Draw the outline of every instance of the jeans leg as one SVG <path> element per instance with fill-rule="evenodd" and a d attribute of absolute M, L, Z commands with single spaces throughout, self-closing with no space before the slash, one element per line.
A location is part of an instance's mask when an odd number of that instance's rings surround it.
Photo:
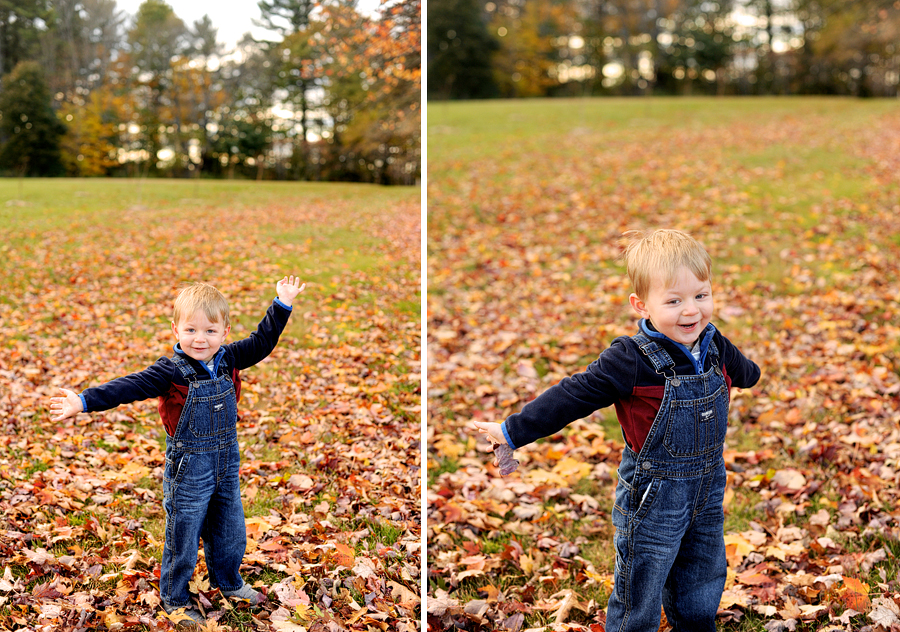
<path fill-rule="evenodd" d="M 664 591 L 664 605 L 667 618 L 673 627 L 673 632 L 715 632 L 715 618 L 724 588 L 727 572 L 727 562 L 723 531 L 724 525 L 723 500 L 725 475 L 723 470 L 707 477 L 708 499 L 687 532 L 666 583 Z"/>
<path fill-rule="evenodd" d="M 196 566 L 201 528 L 206 517 L 206 507 L 213 488 L 214 479 L 205 466 L 203 454 L 184 454 L 177 456 L 171 467 L 172 477 L 165 476 L 163 485 L 166 522 L 165 540 L 161 566 L 160 587 L 162 602 L 171 607 L 182 607 L 190 604 L 188 585 Z M 170 465 L 167 461 L 166 473 L 170 474 Z"/>
<path fill-rule="evenodd" d="M 223 590 L 239 590 L 244 583 L 239 571 L 246 547 L 246 527 L 240 494 L 239 467 L 239 450 L 236 443 L 219 453 L 223 475 L 211 500 L 202 531 L 206 561 L 211 584 Z"/>
<path fill-rule="evenodd" d="M 608 603 L 606 625 L 607 632 L 644 632 L 659 629 L 662 607 L 662 596 L 666 578 L 678 552 L 686 513 L 690 510 L 682 505 L 679 486 L 667 481 L 642 482 L 632 491 L 621 483 L 617 488 L 613 519 L 616 530 L 614 539 L 616 551 L 616 563 L 613 592 Z"/>

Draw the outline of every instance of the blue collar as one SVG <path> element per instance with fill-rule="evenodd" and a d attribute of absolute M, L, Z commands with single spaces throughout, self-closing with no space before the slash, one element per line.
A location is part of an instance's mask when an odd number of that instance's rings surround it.
<path fill-rule="evenodd" d="M 711 323 L 708 324 L 701 336 L 700 356 L 699 360 L 696 359 L 689 348 L 652 328 L 652 326 L 647 320 L 642 318 L 639 322 L 639 327 L 644 334 L 655 339 L 668 341 L 683 351 L 698 375 L 702 374 L 706 359 L 710 343 L 716 330 L 715 326 Z"/>
<path fill-rule="evenodd" d="M 180 343 L 176 343 L 173 348 L 175 352 L 190 360 L 202 365 L 205 370 L 210 373 L 212 378 L 215 379 L 218 371 L 220 361 L 224 353 L 224 345 L 220 347 L 213 359 L 214 359 L 214 365 L 212 371 L 206 363 L 195 360 L 182 351 Z"/>

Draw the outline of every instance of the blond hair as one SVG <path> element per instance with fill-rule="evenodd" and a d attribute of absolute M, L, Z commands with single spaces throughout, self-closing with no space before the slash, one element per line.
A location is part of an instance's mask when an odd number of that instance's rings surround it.
<path fill-rule="evenodd" d="M 176 325 L 184 318 L 190 317 L 198 310 L 202 310 L 206 317 L 213 323 L 222 323 L 225 328 L 230 326 L 229 310 L 227 300 L 216 288 L 208 284 L 197 282 L 182 289 L 175 300 L 173 321 Z"/>
<path fill-rule="evenodd" d="M 625 261 L 627 273 L 632 283 L 635 293 L 642 300 L 646 300 L 649 293 L 652 278 L 660 278 L 669 287 L 674 281 L 679 269 L 683 267 L 687 268 L 701 281 L 709 280 L 711 273 L 711 258 L 704 248 L 693 238 L 683 231 L 670 229 L 660 229 L 650 232 L 630 231 L 624 234 L 625 238 L 630 240 L 623 255 Z"/>

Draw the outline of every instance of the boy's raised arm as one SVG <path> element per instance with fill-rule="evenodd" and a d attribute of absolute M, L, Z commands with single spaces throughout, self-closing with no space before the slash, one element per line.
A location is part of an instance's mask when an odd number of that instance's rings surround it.
<path fill-rule="evenodd" d="M 59 390 L 63 393 L 64 397 L 51 397 L 50 411 L 51 415 L 56 413 L 57 417 L 51 417 L 51 421 L 58 422 L 74 416 L 83 411 L 83 406 L 80 397 L 74 392 L 68 389 L 60 388 Z"/>
<path fill-rule="evenodd" d="M 299 277 L 291 275 L 279 280 L 276 285 L 277 297 L 256 329 L 249 337 L 235 342 L 229 345 L 235 361 L 235 368 L 242 370 L 254 365 L 268 356 L 275 347 L 291 313 L 293 300 L 304 290 L 306 284 L 301 284 Z"/>

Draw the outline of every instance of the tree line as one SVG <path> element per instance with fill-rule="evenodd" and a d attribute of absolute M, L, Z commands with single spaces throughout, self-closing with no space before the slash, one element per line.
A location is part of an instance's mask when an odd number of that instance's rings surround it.
<path fill-rule="evenodd" d="M 900 3 L 896 0 L 427 0 L 428 69 L 427 92 L 429 99 L 595 95 L 695 94 L 776 95 L 809 94 L 897 97 L 900 80 Z"/>
<path fill-rule="evenodd" d="M 257 40 L 246 34 L 232 51 L 222 46 L 209 16 L 187 25 L 164 0 L 145 0 L 132 18 L 117 8 L 115 0 L 3 0 L 0 11 L 0 175 L 22 175 L 210 177 L 356 181 L 389 184 L 415 184 L 420 177 L 421 0 L 383 0 L 372 17 L 359 11 L 354 0 L 258 0 L 261 17 L 257 24 L 273 34 L 271 40 Z"/>

